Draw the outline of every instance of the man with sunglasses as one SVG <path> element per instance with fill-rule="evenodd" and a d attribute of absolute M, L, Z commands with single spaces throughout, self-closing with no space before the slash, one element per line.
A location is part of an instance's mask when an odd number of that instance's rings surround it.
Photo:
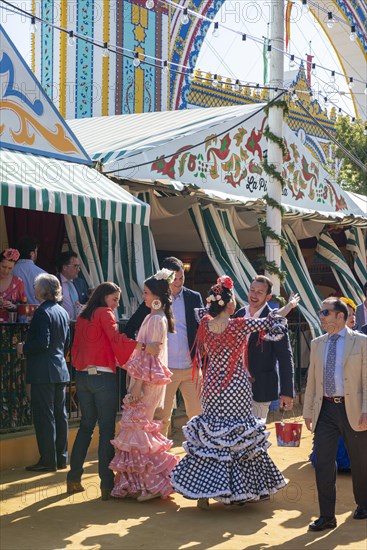
<path fill-rule="evenodd" d="M 322 307 L 319 313 L 321 328 L 327 333 L 311 341 L 310 364 L 305 395 L 303 415 L 307 428 L 314 432 L 316 481 L 320 511 L 320 517 L 309 525 L 310 531 L 319 531 L 336 528 L 335 506 L 336 502 L 336 458 L 338 439 L 342 436 L 350 458 L 351 465 L 354 497 L 357 504 L 353 519 L 367 519 L 367 468 L 366 464 L 367 450 L 367 337 L 346 327 L 348 312 L 346 304 L 336 298 L 328 298 L 322 302 Z"/>

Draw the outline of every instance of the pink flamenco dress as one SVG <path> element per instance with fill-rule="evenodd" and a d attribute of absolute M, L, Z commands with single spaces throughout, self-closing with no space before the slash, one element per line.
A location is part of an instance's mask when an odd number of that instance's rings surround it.
<path fill-rule="evenodd" d="M 163 406 L 166 385 L 170 383 L 172 372 L 166 367 L 167 361 L 167 320 L 165 316 L 153 313 L 146 317 L 138 333 L 138 341 L 146 344 L 154 342 L 163 342 L 162 349 L 158 357 L 154 357 L 148 353 L 135 350 L 128 361 L 124 366 L 131 378 L 129 389 L 133 387 L 135 380 L 143 380 L 140 400 L 136 402 L 131 401 L 129 392 L 123 400 L 123 409 L 119 433 L 111 442 L 117 451 L 109 467 L 116 472 L 112 496 L 118 498 L 131 497 L 146 500 L 151 495 L 166 497 L 174 492 L 169 476 L 179 459 L 168 451 L 173 443 L 160 433 L 161 422 L 152 420 L 157 407 Z"/>

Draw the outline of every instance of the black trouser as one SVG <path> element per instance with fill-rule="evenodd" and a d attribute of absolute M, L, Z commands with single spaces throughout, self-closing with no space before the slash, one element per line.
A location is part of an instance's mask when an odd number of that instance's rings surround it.
<path fill-rule="evenodd" d="M 315 463 L 316 479 L 320 511 L 321 516 L 335 517 L 336 487 L 336 458 L 338 439 L 341 434 L 345 444 L 350 460 L 352 474 L 353 490 L 355 500 L 358 505 L 367 506 L 367 431 L 354 431 L 348 421 L 344 403 L 337 404 L 324 399 L 315 430 Z"/>
<path fill-rule="evenodd" d="M 40 461 L 44 466 L 53 468 L 59 465 L 66 464 L 68 455 L 67 449 L 68 441 L 68 419 L 65 405 L 66 399 L 66 383 L 49 383 L 45 384 L 31 384 L 31 402 L 33 415 L 33 419 L 40 456 Z"/>

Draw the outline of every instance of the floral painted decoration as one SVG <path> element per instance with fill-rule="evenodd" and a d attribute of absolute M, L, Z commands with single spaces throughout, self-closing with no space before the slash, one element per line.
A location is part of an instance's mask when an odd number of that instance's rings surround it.
<path fill-rule="evenodd" d="M 20 256 L 20 254 L 18 250 L 16 249 L 10 248 L 3 250 L 2 254 L 6 260 L 10 261 L 17 262 Z"/>
<path fill-rule="evenodd" d="M 168 284 L 171 284 L 173 281 L 175 277 L 175 272 L 170 270 L 166 268 L 163 268 L 154 275 L 154 278 L 158 280 L 166 280 Z"/>

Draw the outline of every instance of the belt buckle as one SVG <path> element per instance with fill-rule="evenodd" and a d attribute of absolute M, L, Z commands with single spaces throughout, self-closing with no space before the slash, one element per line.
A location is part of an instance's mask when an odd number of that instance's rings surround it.
<path fill-rule="evenodd" d="M 88 376 L 89 375 L 97 375 L 98 373 L 97 368 L 92 366 L 91 366 L 87 367 Z"/>
<path fill-rule="evenodd" d="M 334 402 L 334 403 L 339 404 L 343 403 L 343 397 L 335 397 L 333 398 Z"/>

